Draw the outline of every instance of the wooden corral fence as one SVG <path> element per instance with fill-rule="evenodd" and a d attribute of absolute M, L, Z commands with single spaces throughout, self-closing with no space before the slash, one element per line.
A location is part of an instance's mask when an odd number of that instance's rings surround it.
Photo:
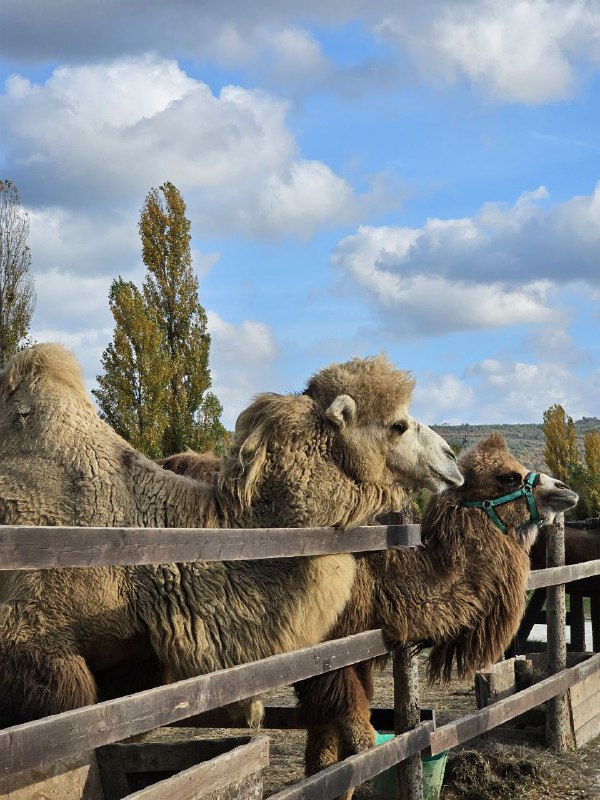
<path fill-rule="evenodd" d="M 390 648 L 378 629 L 167 685 L 0 730 L 0 777 L 30 770 L 140 734 L 300 680 L 385 654 Z M 434 730 L 433 720 L 420 721 L 414 716 L 418 703 L 415 663 L 406 649 L 397 650 L 394 667 L 396 736 L 385 744 L 351 757 L 274 795 L 273 800 L 330 800 L 398 763 L 401 778 L 400 797 L 411 800 L 422 797 L 421 752 L 433 755 L 467 741 L 546 701 L 551 721 L 550 745 L 558 750 L 565 749 L 566 691 L 600 670 L 600 653 L 567 670 L 564 634 L 564 583 L 600 573 L 600 560 L 564 567 L 564 529 L 559 523 L 556 536 L 551 536 L 550 568 L 530 574 L 528 589 L 549 587 L 548 630 L 549 676 L 538 684 Z M 364 551 L 416 545 L 419 541 L 419 525 L 363 527 L 345 531 L 330 529 L 161 529 L 0 527 L 0 570 L 12 570 L 126 564 L 151 564 L 203 560 L 247 560 Z M 127 797 L 157 800 L 200 800 L 239 776 L 249 756 L 233 751 Z M 265 764 L 264 740 L 254 743 L 255 765 Z M 261 797 L 257 792 L 229 797 Z"/>

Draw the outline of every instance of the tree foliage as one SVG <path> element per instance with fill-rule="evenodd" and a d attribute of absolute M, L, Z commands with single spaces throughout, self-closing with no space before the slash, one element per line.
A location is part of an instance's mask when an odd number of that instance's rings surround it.
<path fill-rule="evenodd" d="M 584 434 L 584 455 L 582 461 L 580 458 L 573 419 L 566 414 L 562 406 L 554 405 L 545 411 L 543 427 L 546 444 L 544 454 L 545 460 L 551 473 L 577 491 L 580 497 L 578 505 L 573 513 L 579 518 L 587 518 L 600 515 L 600 433 L 597 428 Z"/>
<path fill-rule="evenodd" d="M 30 252 L 27 242 L 29 231 L 29 217 L 21 207 L 17 188 L 10 180 L 0 181 L 0 367 L 26 343 L 31 320 L 35 306 L 36 298 L 33 280 L 29 271 L 31 260 Z"/>
<path fill-rule="evenodd" d="M 561 405 L 555 404 L 546 410 L 543 415 L 543 428 L 545 439 L 544 459 L 553 476 L 563 481 L 567 482 L 570 467 L 578 462 L 578 457 L 576 433 L 573 419 L 566 415 L 565 411 Z"/>
<path fill-rule="evenodd" d="M 168 403 L 168 384 L 171 374 L 170 366 L 157 356 L 160 351 L 162 335 L 160 329 L 152 315 L 148 314 L 144 297 L 132 282 L 125 282 L 119 277 L 112 284 L 109 297 L 109 305 L 115 321 L 114 339 L 101 356 L 104 374 L 97 377 L 99 388 L 93 391 L 98 401 L 103 416 L 115 430 L 135 447 L 154 459 L 162 455 L 164 424 Z"/>
<path fill-rule="evenodd" d="M 147 269 L 141 290 L 119 278 L 111 288 L 110 304 L 115 320 L 114 338 L 101 359 L 106 374 L 98 377 L 99 389 L 95 391 L 103 416 L 122 436 L 151 457 L 179 452 L 188 447 L 203 451 L 223 452 L 228 435 L 220 421 L 222 407 L 215 395 L 209 391 L 211 384 L 209 365 L 210 336 L 207 331 L 206 314 L 198 299 L 198 284 L 193 272 L 190 248 L 190 225 L 182 196 L 174 185 L 168 182 L 147 194 L 139 222 L 143 259 Z"/>

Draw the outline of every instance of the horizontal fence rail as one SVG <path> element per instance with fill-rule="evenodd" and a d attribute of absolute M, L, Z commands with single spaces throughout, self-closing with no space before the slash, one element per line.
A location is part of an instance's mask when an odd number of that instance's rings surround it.
<path fill-rule="evenodd" d="M 531 590 L 546 587 L 559 585 L 575 581 L 600 574 L 600 559 L 580 563 L 531 571 L 527 581 L 527 589 Z"/>
<path fill-rule="evenodd" d="M 433 730 L 433 722 L 425 722 L 418 725 L 415 729 L 400 735 L 378 746 L 349 757 L 338 763 L 271 796 L 270 800 L 326 800 L 337 797 L 346 791 L 374 777 L 381 772 L 410 757 L 419 753 L 428 747 L 430 736 Z"/>
<path fill-rule="evenodd" d="M 402 546 L 417 546 L 420 542 L 420 524 L 367 526 L 346 529 L 328 528 L 240 528 L 230 529 L 136 528 L 49 527 L 37 526 L 0 526 L 0 570 L 117 565 L 157 564 L 179 562 L 252 560 L 381 550 Z"/>
<path fill-rule="evenodd" d="M 0 777 L 33 768 L 178 721 L 269 690 L 384 654 L 390 650 L 381 631 L 370 631 L 226 669 L 5 729 L 0 731 Z M 321 528 L 303 529 L 175 529 L 0 526 L 0 570 L 207 561 L 254 560 L 383 550 L 392 547 L 416 546 L 420 541 L 420 525 L 382 525 L 348 529 Z M 562 671 L 518 694 L 435 730 L 427 723 L 378 747 L 352 757 L 275 795 L 273 800 L 326 800 L 337 796 L 402 760 L 430 746 L 434 754 L 474 737 L 559 694 L 600 669 L 600 654 L 575 667 Z M 600 574 L 600 560 L 531 572 L 527 589 L 558 585 Z"/>
<path fill-rule="evenodd" d="M 596 654 L 587 660 L 573 667 L 561 671 L 531 686 L 471 714 L 440 727 L 432 733 L 430 739 L 431 753 L 434 755 L 478 736 L 566 691 L 580 681 L 600 670 L 600 654 Z"/>
<path fill-rule="evenodd" d="M 389 649 L 380 630 L 374 630 L 241 665 L 140 692 L 132 695 L 76 709 L 27 723 L 0 730 L 0 776 L 31 768 L 123 739 L 220 706 L 387 653 Z"/>

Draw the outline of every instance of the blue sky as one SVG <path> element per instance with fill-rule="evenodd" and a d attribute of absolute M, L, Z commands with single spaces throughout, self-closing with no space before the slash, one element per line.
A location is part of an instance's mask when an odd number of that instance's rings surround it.
<path fill-rule="evenodd" d="M 117 0 L 6 0 L 0 11 L 0 173 L 16 182 L 30 217 L 32 266 L 39 298 L 31 332 L 37 340 L 62 340 L 78 354 L 91 389 L 113 326 L 107 300 L 110 283 L 118 275 L 140 282 L 143 272 L 137 223 L 147 190 L 169 179 L 183 191 L 192 225 L 194 262 L 212 337 L 211 370 L 228 427 L 256 392 L 301 390 L 311 374 L 329 362 L 385 351 L 398 366 L 412 370 L 417 381 L 412 412 L 426 422 L 540 422 L 544 408 L 559 401 L 573 417 L 600 415 L 600 3 L 596 0 L 492 0 L 358 3 L 353 0 L 212 2 Z"/>

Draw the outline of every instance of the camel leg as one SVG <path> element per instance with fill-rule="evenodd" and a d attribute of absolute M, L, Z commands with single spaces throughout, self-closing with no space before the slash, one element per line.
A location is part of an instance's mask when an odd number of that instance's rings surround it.
<path fill-rule="evenodd" d="M 305 757 L 305 771 L 308 776 L 337 763 L 342 759 L 367 749 L 375 744 L 375 732 L 370 723 L 370 699 L 372 695 L 372 662 L 366 662 L 296 684 L 295 688 L 308 729 Z M 350 800 L 354 790 L 349 790 L 338 800 Z"/>
<path fill-rule="evenodd" d="M 0 727 L 18 724 L 98 702 L 95 681 L 84 659 L 77 654 L 70 652 L 45 652 L 43 648 L 35 649 L 24 646 L 10 646 L 5 642 L 0 655 L 3 667 L 0 683 Z"/>
<path fill-rule="evenodd" d="M 225 708 L 232 721 L 240 724 L 240 727 L 248 727 L 257 731 L 261 727 L 264 719 L 264 706 L 261 700 L 258 696 L 254 696 L 226 705 Z"/>
<path fill-rule="evenodd" d="M 307 730 L 307 738 L 305 752 L 305 772 L 306 776 L 314 775 L 322 770 L 339 762 L 341 750 L 341 742 L 338 727 L 334 724 L 327 724 L 323 725 L 312 725 Z"/>

